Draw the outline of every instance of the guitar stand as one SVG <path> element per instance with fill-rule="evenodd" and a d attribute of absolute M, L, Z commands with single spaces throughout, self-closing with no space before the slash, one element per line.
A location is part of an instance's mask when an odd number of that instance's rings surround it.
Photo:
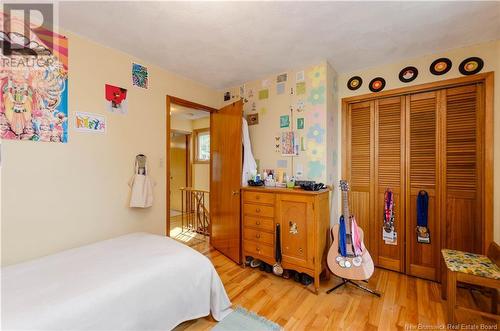
<path fill-rule="evenodd" d="M 372 294 L 378 297 L 381 297 L 381 294 L 361 285 L 356 283 L 351 280 L 343 278 L 341 278 L 343 282 L 330 289 L 325 293 L 328 294 L 337 289 L 345 285 L 350 284 L 355 286 L 362 290 L 363 290 Z M 366 282 L 368 281 L 363 281 Z"/>

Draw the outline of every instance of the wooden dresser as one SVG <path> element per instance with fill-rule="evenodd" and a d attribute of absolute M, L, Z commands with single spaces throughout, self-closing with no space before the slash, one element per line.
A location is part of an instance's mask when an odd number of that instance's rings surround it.
<path fill-rule="evenodd" d="M 284 269 L 290 269 L 307 274 L 314 278 L 314 287 L 317 293 L 319 286 L 320 275 L 326 268 L 325 258 L 327 253 L 329 238 L 329 190 L 324 190 L 313 192 L 296 189 L 257 187 L 244 187 L 242 191 L 242 257 L 251 256 L 272 265 L 275 263 L 275 234 L 276 224 L 280 224 L 281 231 L 282 265 Z"/>

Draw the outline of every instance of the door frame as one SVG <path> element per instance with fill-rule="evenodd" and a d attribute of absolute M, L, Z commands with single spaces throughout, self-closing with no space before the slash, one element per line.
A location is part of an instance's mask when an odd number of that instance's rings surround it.
<path fill-rule="evenodd" d="M 177 105 L 193 109 L 205 111 L 209 113 L 211 119 L 211 113 L 216 112 L 217 109 L 187 100 L 176 97 L 175 96 L 167 95 L 166 98 L 166 179 L 165 183 L 166 187 L 166 228 L 166 236 L 170 237 L 170 169 L 170 145 L 171 141 L 170 137 L 171 129 L 171 105 Z M 210 181 L 211 183 L 211 178 L 212 158 L 210 158 Z M 210 134 L 212 134 L 212 126 L 210 126 Z"/>
<path fill-rule="evenodd" d="M 483 253 L 486 253 L 489 245 L 493 241 L 494 209 L 493 190 L 494 186 L 493 179 L 493 163 L 494 139 L 493 135 L 494 125 L 493 119 L 494 107 L 494 72 L 486 72 L 479 74 L 438 81 L 384 91 L 364 94 L 350 97 L 342 98 L 342 115 L 341 138 L 342 146 L 341 153 L 342 157 L 341 170 L 342 176 L 346 178 L 348 166 L 347 160 L 346 135 L 348 131 L 348 125 L 346 118 L 349 105 L 355 103 L 394 96 L 402 96 L 419 92 L 425 92 L 471 84 L 472 83 L 484 83 L 484 140 L 483 169 L 484 173 L 482 195 L 482 202 L 484 213 L 484 232 Z"/>

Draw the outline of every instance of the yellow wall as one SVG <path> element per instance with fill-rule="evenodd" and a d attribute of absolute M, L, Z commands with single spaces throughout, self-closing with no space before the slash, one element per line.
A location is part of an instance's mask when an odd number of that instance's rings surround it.
<path fill-rule="evenodd" d="M 170 161 L 171 178 L 170 187 L 170 209 L 181 211 L 182 209 L 182 195 L 179 188 L 186 187 L 186 178 L 187 174 L 186 169 L 186 159 L 187 155 L 186 144 L 186 135 L 178 135 L 171 138 Z"/>
<path fill-rule="evenodd" d="M 461 61 L 466 58 L 472 56 L 477 56 L 482 58 L 485 64 L 482 72 L 495 71 L 494 104 L 494 219 L 494 235 L 495 241 L 500 242 L 500 114 L 500 85 L 497 80 L 500 74 L 500 41 L 491 42 L 429 55 L 396 63 L 384 65 L 377 67 L 340 75 L 338 79 L 339 95 L 339 100 L 338 107 L 340 107 L 340 99 L 345 97 L 369 93 L 368 84 L 371 79 L 378 76 L 383 77 L 386 81 L 386 85 L 385 90 L 414 85 L 463 76 L 458 72 L 458 67 Z M 442 76 L 435 76 L 430 73 L 428 68 L 432 61 L 440 57 L 446 57 L 450 58 L 453 64 L 451 71 Z M 399 81 L 398 76 L 400 69 L 410 65 L 414 66 L 420 71 L 417 79 L 410 83 L 403 83 Z M 363 85 L 359 90 L 355 91 L 349 90 L 346 85 L 349 78 L 358 74 L 363 80 Z M 337 131 L 340 135 L 340 120 L 337 124 Z M 337 147 L 341 149 L 340 142 Z M 336 207 L 340 208 L 339 203 Z"/>
<path fill-rule="evenodd" d="M 165 164 L 165 96 L 169 94 L 213 107 L 220 105 L 220 93 L 195 82 L 185 79 L 123 53 L 95 43 L 69 32 L 69 140 L 67 144 L 2 141 L 1 245 L 3 266 L 56 252 L 65 249 L 135 231 L 146 231 L 161 234 L 165 232 L 165 167 L 160 167 L 160 163 Z M 139 152 L 148 156 L 150 172 L 156 183 L 154 190 L 155 202 L 151 209 L 131 209 L 127 207 L 129 192 L 128 182 L 133 172 L 134 158 Z M 104 114 L 107 120 L 107 131 L 105 135 L 75 132 L 73 123 L 76 110 Z M 105 110 L 104 87 L 106 83 L 128 88 L 129 111 L 125 116 L 109 113 Z M 147 66 L 149 73 L 149 86 L 147 90 L 131 86 L 131 68 L 133 60 Z"/>
<path fill-rule="evenodd" d="M 193 163 L 193 177 L 192 184 L 193 188 L 203 190 L 210 190 L 210 164 L 199 164 Z M 192 129 L 202 129 L 210 127 L 210 117 L 205 117 L 207 118 L 203 118 L 196 120 L 192 120 Z M 194 147 L 192 150 L 194 154 L 194 152 Z M 193 160 L 194 156 L 193 154 Z"/>

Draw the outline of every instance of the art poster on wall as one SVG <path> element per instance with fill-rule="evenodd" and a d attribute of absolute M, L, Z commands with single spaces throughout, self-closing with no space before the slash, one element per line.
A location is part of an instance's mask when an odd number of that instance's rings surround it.
<path fill-rule="evenodd" d="M 290 124 L 290 116 L 288 115 L 283 115 L 281 116 L 280 117 L 280 128 L 288 128 Z"/>
<path fill-rule="evenodd" d="M 7 56 L 0 51 L 0 112 L 0 135 L 1 139 L 67 143 L 68 137 L 68 129 L 67 125 L 68 111 L 68 41 L 66 37 L 47 30 L 35 34 L 33 30 L 11 17 L 11 31 L 24 31 L 29 35 L 25 36 L 17 32 L 0 33 L 0 43 L 13 44 L 17 41 L 22 40 L 30 50 L 30 55 L 14 54 Z M 45 43 L 39 36 L 46 36 L 52 43 Z M 3 26 L 3 16 L 0 16 L 0 21 Z"/>
<path fill-rule="evenodd" d="M 105 84 L 105 91 L 106 107 L 108 112 L 123 114 L 127 114 L 128 110 L 127 89 L 122 88 L 107 84 Z"/>
<path fill-rule="evenodd" d="M 148 72 L 147 67 L 143 66 L 139 64 L 133 63 L 132 66 L 132 81 L 134 86 L 138 86 L 138 87 L 147 89 L 148 87 Z"/>
<path fill-rule="evenodd" d="M 106 132 L 106 120 L 105 116 L 99 114 L 82 112 L 75 112 L 75 127 L 76 131 L 85 132 L 98 133 L 102 134 Z"/>
<path fill-rule="evenodd" d="M 286 132 L 282 132 L 281 135 L 281 152 L 282 156 L 294 156 L 297 154 L 297 150 L 295 146 L 295 137 L 294 132 L 290 131 Z"/>

